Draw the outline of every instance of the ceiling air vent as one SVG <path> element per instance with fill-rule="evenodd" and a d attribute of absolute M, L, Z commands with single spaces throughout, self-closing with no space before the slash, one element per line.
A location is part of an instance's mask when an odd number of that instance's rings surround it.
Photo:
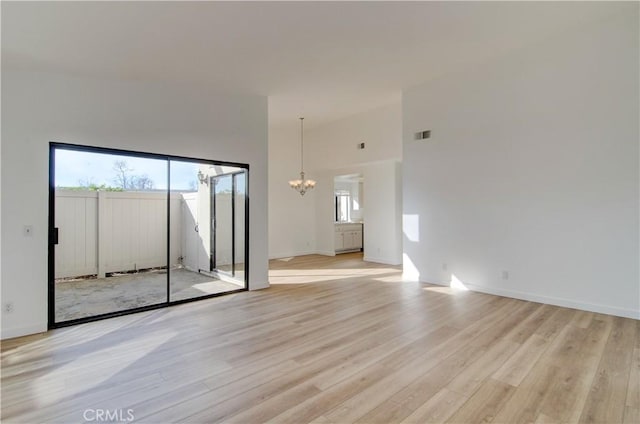
<path fill-rule="evenodd" d="M 431 135 L 431 131 L 430 130 L 426 130 L 424 131 L 420 131 L 415 133 L 415 140 L 422 140 L 429 139 Z"/>

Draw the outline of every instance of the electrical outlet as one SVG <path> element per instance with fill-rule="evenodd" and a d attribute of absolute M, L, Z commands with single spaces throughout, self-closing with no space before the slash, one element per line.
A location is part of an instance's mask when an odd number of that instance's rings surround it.
<path fill-rule="evenodd" d="M 14 310 L 14 306 L 13 302 L 9 301 L 11 302 L 6 302 L 4 305 L 4 311 L 7 313 L 12 313 Z"/>
<path fill-rule="evenodd" d="M 502 279 L 507 280 L 509 279 L 509 272 L 505 270 L 503 270 L 501 274 L 502 275 Z"/>
<path fill-rule="evenodd" d="M 448 269 L 448 265 L 447 263 L 443 263 L 442 265 L 442 269 L 443 271 L 447 271 Z"/>

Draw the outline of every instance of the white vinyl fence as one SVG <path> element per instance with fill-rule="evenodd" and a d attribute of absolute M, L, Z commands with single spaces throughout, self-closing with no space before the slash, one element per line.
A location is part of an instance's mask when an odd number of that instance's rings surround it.
<path fill-rule="evenodd" d="M 55 248 L 55 278 L 62 278 L 96 274 L 101 277 L 108 273 L 166 266 L 167 262 L 167 212 L 166 193 L 140 192 L 121 192 L 56 190 L 55 226 L 59 228 L 59 243 Z M 176 193 L 170 197 L 171 261 L 176 264 L 182 255 L 183 236 L 182 231 L 182 194 Z"/>

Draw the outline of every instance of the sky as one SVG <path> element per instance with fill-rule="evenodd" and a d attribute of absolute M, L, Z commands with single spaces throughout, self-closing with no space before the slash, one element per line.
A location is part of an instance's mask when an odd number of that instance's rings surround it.
<path fill-rule="evenodd" d="M 55 155 L 55 186 L 64 187 L 76 187 L 87 181 L 97 185 L 116 186 L 114 165 L 115 161 L 122 160 L 126 161 L 128 168 L 132 169 L 130 175 L 141 175 L 145 174 L 154 182 L 154 189 L 167 190 L 167 162 L 162 159 L 154 159 L 108 154 L 68 150 L 57 148 Z M 171 161 L 171 189 L 189 191 L 197 186 L 198 163 L 193 162 Z"/>

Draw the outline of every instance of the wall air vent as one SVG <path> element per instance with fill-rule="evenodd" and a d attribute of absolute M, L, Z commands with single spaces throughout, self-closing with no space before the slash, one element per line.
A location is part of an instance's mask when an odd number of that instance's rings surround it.
<path fill-rule="evenodd" d="M 422 140 L 429 139 L 431 135 L 431 130 L 427 130 L 423 131 L 420 131 L 415 133 L 415 140 Z"/>

